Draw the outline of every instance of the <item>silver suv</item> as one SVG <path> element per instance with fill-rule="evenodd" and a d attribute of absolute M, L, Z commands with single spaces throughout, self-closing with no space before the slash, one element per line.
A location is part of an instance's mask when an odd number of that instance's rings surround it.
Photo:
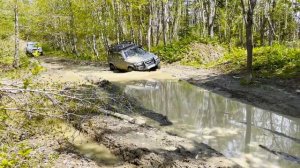
<path fill-rule="evenodd" d="M 160 60 L 157 56 L 152 53 L 145 51 L 142 47 L 132 43 L 128 42 L 122 42 L 124 43 L 113 45 L 111 46 L 109 50 L 108 59 L 110 70 L 117 70 L 115 69 L 128 71 L 139 70 L 137 71 L 149 70 L 154 69 L 155 70 L 160 68 Z"/>
<path fill-rule="evenodd" d="M 25 50 L 27 55 L 31 55 L 35 56 L 35 53 L 38 53 L 39 55 L 43 55 L 43 50 L 41 46 L 38 46 L 40 45 L 36 42 L 27 42 Z"/>

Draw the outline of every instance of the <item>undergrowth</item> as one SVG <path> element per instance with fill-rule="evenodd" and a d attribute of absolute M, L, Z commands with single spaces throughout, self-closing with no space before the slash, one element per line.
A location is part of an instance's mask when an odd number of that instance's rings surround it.
<path fill-rule="evenodd" d="M 300 49 L 277 44 L 278 45 L 254 48 L 253 59 L 253 71 L 255 76 L 262 77 L 266 77 L 293 78 L 300 77 Z M 242 71 L 246 69 L 246 50 L 242 48 L 234 48 L 222 58 L 216 62 L 211 63 L 210 67 L 218 67 L 228 72 L 238 72 Z"/>
<path fill-rule="evenodd" d="M 45 43 L 43 45 L 43 49 L 45 53 L 47 56 L 51 56 L 65 58 L 73 59 L 77 60 L 88 61 L 102 62 L 106 62 L 107 58 L 107 55 L 104 49 L 99 50 L 99 55 L 98 57 L 93 53 L 91 51 L 87 51 L 87 49 L 83 49 L 78 52 L 78 55 L 75 54 L 70 51 L 63 51 L 59 49 L 56 49 L 52 46 Z"/>
<path fill-rule="evenodd" d="M 159 56 L 161 60 L 167 63 L 172 63 L 180 61 L 184 64 L 196 66 L 202 64 L 202 60 L 197 58 L 199 58 L 200 57 L 195 57 L 195 59 L 187 61 L 185 60 L 186 56 L 192 57 L 191 56 L 192 55 L 190 45 L 193 43 L 197 43 L 208 44 L 217 45 L 217 41 L 215 40 L 208 39 L 204 38 L 190 37 L 188 38 L 183 38 L 178 41 L 171 43 L 170 43 L 165 46 L 162 44 L 157 46 L 152 49 L 152 52 Z"/>

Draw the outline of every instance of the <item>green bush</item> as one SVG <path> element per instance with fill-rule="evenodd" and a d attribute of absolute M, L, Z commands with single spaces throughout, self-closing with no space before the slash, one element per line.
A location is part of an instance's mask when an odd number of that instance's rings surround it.
<path fill-rule="evenodd" d="M 158 46 L 153 48 L 152 52 L 158 55 L 162 60 L 163 61 L 168 62 L 166 63 L 171 63 L 179 61 L 184 57 L 182 56 L 188 52 L 188 45 L 189 45 L 191 41 L 187 40 L 182 40 L 184 41 L 179 41 L 172 43 L 169 44 L 165 46 L 161 45 Z"/>
<path fill-rule="evenodd" d="M 282 45 L 276 44 L 278 45 L 263 47 L 259 47 L 254 49 L 253 60 L 253 70 L 256 76 L 265 77 L 278 77 L 285 78 L 300 77 L 300 48 L 293 48 Z M 224 65 L 220 67 L 224 67 L 226 71 L 240 71 L 246 69 L 246 58 L 247 58 L 245 49 L 237 48 L 231 49 L 231 51 L 218 61 L 218 65 Z"/>
<path fill-rule="evenodd" d="M 152 51 L 154 53 L 159 56 L 164 62 L 171 63 L 180 61 L 185 58 L 186 54 L 188 54 L 190 51 L 190 44 L 198 42 L 198 43 L 209 44 L 217 44 L 216 40 L 214 39 L 209 39 L 201 38 L 194 36 L 190 36 L 190 37 L 179 39 L 181 40 L 171 43 L 167 44 L 166 46 L 162 45 L 159 45 L 153 48 Z M 184 61 L 184 64 L 189 65 L 201 64 L 198 59 L 194 60 L 191 60 L 191 62 L 188 62 Z"/>

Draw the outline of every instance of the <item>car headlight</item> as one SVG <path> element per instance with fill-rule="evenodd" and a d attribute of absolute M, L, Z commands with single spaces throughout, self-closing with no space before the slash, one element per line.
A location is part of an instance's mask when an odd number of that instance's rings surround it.
<path fill-rule="evenodd" d="M 142 62 L 138 63 L 136 63 L 135 66 L 143 66 L 145 64 Z"/>

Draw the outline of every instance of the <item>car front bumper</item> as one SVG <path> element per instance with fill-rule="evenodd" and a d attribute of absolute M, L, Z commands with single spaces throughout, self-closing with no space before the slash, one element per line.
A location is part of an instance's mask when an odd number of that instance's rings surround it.
<path fill-rule="evenodd" d="M 141 71 L 146 70 L 150 70 L 151 69 L 159 66 L 160 62 L 161 61 L 157 60 L 155 62 L 150 64 L 144 63 L 143 65 L 139 66 L 135 66 L 135 69 Z"/>

